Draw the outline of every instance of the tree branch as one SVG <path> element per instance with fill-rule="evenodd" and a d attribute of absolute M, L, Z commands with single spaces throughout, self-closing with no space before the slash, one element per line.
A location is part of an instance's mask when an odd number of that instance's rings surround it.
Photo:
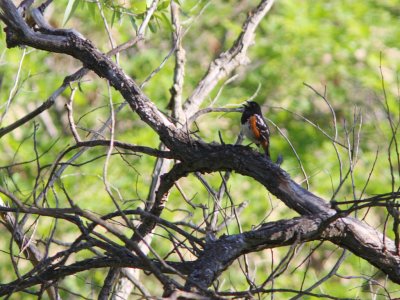
<path fill-rule="evenodd" d="M 141 119 L 145 122 L 158 133 L 167 146 L 172 146 L 170 142 L 171 138 L 176 141 L 187 141 L 187 136 L 186 132 L 177 130 L 173 123 L 162 113 L 156 107 L 143 93 L 137 84 L 130 78 L 114 63 L 104 54 L 94 47 L 90 41 L 71 31 L 66 34 L 59 34 L 58 31 L 53 34 L 44 34 L 35 32 L 29 27 L 18 13 L 16 8 L 10 0 L 1 0 L 0 5 L 1 11 L 0 18 L 8 27 L 6 28 L 7 46 L 12 47 L 26 45 L 43 50 L 71 55 L 82 62 L 86 68 L 93 70 L 97 75 L 108 80 L 112 86 L 120 92 L 133 110 L 137 112 Z"/>
<path fill-rule="evenodd" d="M 28 242 L 30 240 L 19 225 L 14 215 L 10 212 L 0 212 L 0 216 L 4 225 L 11 234 L 13 239 L 16 243 L 27 259 L 31 262 L 33 266 L 37 266 L 43 258 L 43 254 L 41 252 L 34 243 Z M 50 299 L 55 300 L 60 299 L 56 289 L 50 286 L 46 290 L 48 294 Z M 5 204 L 0 196 L 0 207 L 5 207 Z M 12 194 L 2 191 L 8 195 Z"/>
<path fill-rule="evenodd" d="M 16 292 L 35 285 L 41 284 L 45 281 L 49 281 L 54 282 L 64 277 L 88 270 L 98 268 L 121 267 L 140 268 L 138 269 L 150 270 L 143 260 L 133 255 L 129 255 L 129 251 L 112 257 L 93 258 L 77 262 L 67 266 L 51 266 L 40 272 L 34 276 L 23 277 L 21 280 L 16 280 L 6 284 L 0 284 L 0 296 L 6 295 L 12 292 Z M 181 263 L 167 262 L 170 266 L 184 274 L 187 274 L 191 268 L 192 262 L 179 262 Z M 170 274 L 172 269 L 164 267 L 164 264 L 153 260 L 152 263 L 164 273 Z"/>
<path fill-rule="evenodd" d="M 0 0 L 1 13 L 0 18 L 7 26 L 6 33 L 8 47 L 27 45 L 44 50 L 67 54 L 79 59 L 85 66 L 110 81 L 111 85 L 121 93 L 134 111 L 159 135 L 161 140 L 170 150 L 174 157 L 181 161 L 175 169 L 163 178 L 165 182 L 160 186 L 152 212 L 158 217 L 162 211 L 164 198 L 175 181 L 191 172 L 235 171 L 240 174 L 251 177 L 262 184 L 274 195 L 300 214 L 304 216 L 314 215 L 333 216 L 335 213 L 324 200 L 301 187 L 292 180 L 287 173 L 260 154 L 247 147 L 228 145 L 209 144 L 196 140 L 191 140 L 188 134 L 174 125 L 143 93 L 135 82 L 130 78 L 104 54 L 94 47 L 91 42 L 72 32 L 51 32 L 46 34 L 35 32 L 25 23 L 10 0 Z M 327 239 L 363 258 L 384 272 L 395 282 L 400 283 L 400 263 L 394 243 L 371 227 L 353 218 L 348 217 L 335 220 L 321 236 L 314 237 Z M 185 105 L 186 113 L 194 114 L 204 98 L 221 78 L 244 60 L 246 51 L 252 40 L 255 28 L 274 2 L 265 0 L 254 10 L 245 23 L 242 33 L 232 48 L 212 63 L 207 74 Z M 110 231 L 133 248 L 140 257 L 146 258 L 133 242 L 117 232 Z M 155 227 L 144 218 L 142 226 L 145 235 Z M 169 284 L 169 280 L 163 277 L 159 270 L 149 263 L 149 265 L 162 282 Z M 219 269 L 215 270 L 213 274 L 219 274 L 233 258 L 231 258 Z M 216 275 L 201 280 L 205 286 L 211 282 Z M 93 221 L 101 222 L 92 215 L 83 215 Z"/>
<path fill-rule="evenodd" d="M 182 96 L 183 88 L 186 57 L 186 53 L 182 45 L 182 39 L 183 35 L 179 17 L 179 7 L 176 3 L 172 1 L 171 4 L 171 17 L 174 28 L 172 35 L 173 45 L 175 49 L 175 58 L 174 81 L 173 85 L 170 89 L 171 97 L 168 107 L 172 110 L 172 117 L 180 123 L 183 124 L 185 121 L 182 108 Z"/>
<path fill-rule="evenodd" d="M 275 0 L 262 0 L 256 8 L 248 14 L 248 17 L 242 27 L 242 32 L 237 39 L 232 47 L 227 51 L 220 54 L 210 65 L 206 74 L 191 95 L 184 104 L 183 110 L 189 119 L 199 108 L 205 98 L 219 82 L 223 78 L 240 65 L 246 64 L 248 60 L 246 54 L 249 47 L 253 42 L 255 31 L 261 21 L 271 8 Z"/>
<path fill-rule="evenodd" d="M 385 271 L 394 282 L 399 282 L 399 259 L 395 252 L 394 242 L 386 243 L 388 251 L 382 252 L 383 243 L 382 238 L 375 230 L 353 218 L 345 218 L 336 220 L 333 224 L 324 224 L 329 219 L 328 215 L 317 214 L 299 217 L 292 219 L 266 223 L 258 229 L 234 235 L 224 236 L 217 240 L 208 242 L 198 260 L 194 262 L 179 262 L 151 260 L 151 264 L 165 274 L 171 274 L 171 267 L 183 274 L 189 275 L 186 284 L 186 289 L 197 289 L 206 290 L 211 283 L 236 259 L 244 254 L 269 248 L 274 248 L 293 244 L 295 241 L 299 243 L 315 240 L 328 240 L 354 251 L 359 245 L 354 241 L 359 239 L 364 247 L 358 250 L 369 254 L 369 259 L 364 257 L 372 263 L 385 261 L 391 267 Z M 151 271 L 149 263 L 131 253 L 122 247 L 116 252 L 110 252 L 110 257 L 104 257 L 89 259 L 66 266 L 56 264 L 44 267 L 34 276 L 25 276 L 20 279 L 7 284 L 0 285 L 0 295 L 4 295 L 12 291 L 17 291 L 47 281 L 56 281 L 66 276 L 94 268 L 121 267 L 136 268 Z"/>

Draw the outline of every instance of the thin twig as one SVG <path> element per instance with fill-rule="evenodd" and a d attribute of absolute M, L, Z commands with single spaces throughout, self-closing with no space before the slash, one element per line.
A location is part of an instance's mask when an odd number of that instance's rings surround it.
<path fill-rule="evenodd" d="M 68 114 L 68 118 L 70 129 L 74 138 L 77 143 L 81 142 L 81 139 L 77 131 L 73 116 L 73 101 L 76 90 L 76 86 L 75 88 L 72 88 L 71 95 L 70 94 L 69 100 L 65 105 Z"/>
<path fill-rule="evenodd" d="M 15 74 L 14 84 L 9 93 L 8 99 L 7 99 L 6 103 L 0 106 L 0 109 L 4 107 L 5 106 L 4 110 L 0 118 L 0 126 L 3 121 L 4 118 L 7 113 L 12 101 L 16 95 L 17 88 L 19 83 L 19 79 L 20 77 L 23 64 L 25 56 L 26 56 L 27 50 L 28 49 L 24 48 L 20 59 L 16 75 Z"/>

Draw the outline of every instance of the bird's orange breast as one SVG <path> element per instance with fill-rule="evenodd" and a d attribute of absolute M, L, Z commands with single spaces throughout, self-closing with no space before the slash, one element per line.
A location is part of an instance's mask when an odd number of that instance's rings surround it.
<path fill-rule="evenodd" d="M 256 140 L 260 139 L 260 132 L 257 126 L 257 120 L 256 115 L 255 117 L 254 115 L 249 118 L 249 122 L 251 130 L 252 131 L 254 136 Z"/>

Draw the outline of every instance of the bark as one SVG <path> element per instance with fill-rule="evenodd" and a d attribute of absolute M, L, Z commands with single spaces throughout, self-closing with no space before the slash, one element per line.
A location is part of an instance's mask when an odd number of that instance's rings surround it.
<path fill-rule="evenodd" d="M 94 47 L 90 41 L 72 31 L 64 32 L 36 32 L 29 27 L 18 13 L 10 0 L 0 0 L 1 13 L 0 18 L 8 26 L 5 28 L 8 47 L 27 45 L 38 49 L 70 55 L 81 61 L 85 67 L 92 70 L 99 76 L 108 80 L 113 87 L 119 91 L 134 112 L 155 131 L 169 151 L 152 151 L 140 148 L 150 154 L 173 158 L 179 161 L 172 170 L 163 176 L 150 212 L 152 216 L 145 216 L 134 237 L 136 243 L 154 229 L 162 212 L 170 189 L 177 180 L 194 172 L 208 173 L 222 171 L 232 171 L 255 180 L 262 184 L 265 188 L 292 209 L 299 213 L 302 217 L 265 224 L 261 229 L 236 235 L 224 236 L 215 241 L 208 241 L 197 260 L 189 263 L 166 262 L 187 276 L 186 289 L 195 289 L 201 291 L 208 288 L 212 283 L 235 259 L 244 254 L 262 249 L 315 240 L 328 240 L 364 259 L 388 275 L 393 282 L 400 283 L 400 263 L 394 242 L 387 238 L 368 225 L 354 218 L 338 215 L 330 207 L 326 201 L 306 190 L 292 180 L 286 172 L 260 154 L 247 147 L 235 145 L 208 144 L 194 138 L 170 121 L 141 90 L 138 85 L 104 54 Z M 170 271 L 162 262 L 156 260 L 146 264 L 138 258 L 133 256 L 128 259 L 102 258 L 77 263 L 69 266 L 51 267 L 36 276 L 19 280 L 12 283 L 0 285 L 0 294 L 4 295 L 45 281 L 76 273 L 84 269 L 100 267 L 131 267 L 166 273 Z M 252 39 L 254 32 L 245 30 L 235 45 L 234 52 L 225 53 L 210 66 L 209 75 L 205 76 L 204 81 L 217 82 L 221 77 L 221 68 L 228 72 L 223 61 L 234 56 L 238 63 L 245 57 L 237 54 L 243 51 L 242 43 L 244 39 Z M 207 84 L 207 88 L 200 87 L 185 104 L 184 111 L 193 114 L 197 111 L 202 99 L 212 88 L 213 84 Z M 270 8 L 272 1 L 262 1 L 255 12 L 258 22 Z M 126 242 L 126 248 L 138 247 L 134 242 Z M 253 28 L 256 24 L 249 22 L 246 26 Z M 162 278 L 161 273 L 157 275 Z"/>

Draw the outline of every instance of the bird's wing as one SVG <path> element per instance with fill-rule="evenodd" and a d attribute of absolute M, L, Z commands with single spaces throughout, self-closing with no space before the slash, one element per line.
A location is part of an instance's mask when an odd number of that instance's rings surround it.
<path fill-rule="evenodd" d="M 256 116 L 256 123 L 258 130 L 259 128 L 259 132 L 260 136 L 259 139 L 269 141 L 270 131 L 268 126 L 265 121 L 261 116 L 257 115 Z"/>

